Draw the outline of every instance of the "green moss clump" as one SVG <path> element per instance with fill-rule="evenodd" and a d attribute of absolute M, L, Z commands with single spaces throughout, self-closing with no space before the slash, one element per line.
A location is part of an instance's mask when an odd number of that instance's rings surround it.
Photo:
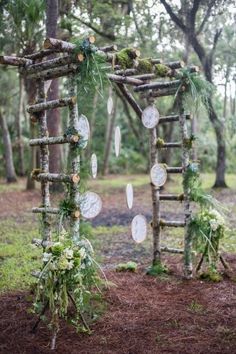
<path fill-rule="evenodd" d="M 193 145 L 193 143 L 196 139 L 197 138 L 193 135 L 191 135 L 190 138 L 186 139 L 183 140 L 183 146 L 188 149 L 191 149 Z"/>
<path fill-rule="evenodd" d="M 122 67 L 122 69 L 132 68 L 133 64 L 133 59 L 135 59 L 137 55 L 135 49 L 131 48 L 125 48 L 116 53 L 116 63 Z"/>
<path fill-rule="evenodd" d="M 153 69 L 153 67 L 150 59 L 148 58 L 144 58 L 142 59 L 138 59 L 138 64 L 137 69 L 138 73 L 142 74 L 147 73 L 152 73 Z"/>
<path fill-rule="evenodd" d="M 163 139 L 159 138 L 158 138 L 156 142 L 156 147 L 159 148 L 164 147 L 162 146 L 166 143 L 165 142 Z"/>
<path fill-rule="evenodd" d="M 136 272 L 137 270 L 137 263 L 132 261 L 130 261 L 126 263 L 121 263 L 117 265 L 116 270 L 118 272 Z"/>
<path fill-rule="evenodd" d="M 155 67 L 155 74 L 160 77 L 166 77 L 170 71 L 170 68 L 163 64 L 156 64 Z"/>
<path fill-rule="evenodd" d="M 156 264 L 155 264 L 148 268 L 146 275 L 147 273 L 147 275 L 156 276 L 164 274 L 169 274 L 169 271 L 166 265 L 159 262 Z"/>
<path fill-rule="evenodd" d="M 222 276 L 215 270 L 213 270 L 209 269 L 208 271 L 201 273 L 199 277 L 200 279 L 209 281 L 214 282 L 219 282 L 223 280 Z"/>

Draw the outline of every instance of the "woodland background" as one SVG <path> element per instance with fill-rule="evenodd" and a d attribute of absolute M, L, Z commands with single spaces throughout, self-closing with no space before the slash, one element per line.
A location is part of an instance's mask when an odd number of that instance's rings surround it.
<path fill-rule="evenodd" d="M 235 28 L 236 9 L 232 0 L 195 0 L 165 1 L 143 0 L 73 1 L 67 0 L 46 2 L 42 0 L 1 0 L 0 5 L 0 53 L 7 55 L 24 55 L 40 49 L 46 36 L 57 37 L 64 40 L 85 37 L 93 32 L 96 36 L 96 45 L 101 46 L 105 44 L 114 43 L 120 48 L 131 46 L 139 48 L 143 57 L 151 57 L 160 58 L 164 61 L 182 60 L 187 64 L 199 65 L 204 76 L 215 85 L 216 89 L 213 95 L 208 113 L 204 108 L 193 113 L 192 131 L 198 138 L 193 158 L 201 160 L 202 171 L 215 173 L 216 179 L 215 186 L 222 187 L 226 185 L 224 172 L 235 173 L 236 145 L 236 104 L 235 100 L 236 82 L 236 43 Z M 114 173 L 139 173 L 146 172 L 148 168 L 148 137 L 135 115 L 119 95 L 112 91 L 115 108 L 112 115 L 107 115 L 106 106 L 108 91 L 113 89 L 106 87 L 102 93 L 91 89 L 88 94 L 81 95 L 79 105 L 81 112 L 89 118 L 91 129 L 91 137 L 85 158 L 89 158 L 91 152 L 97 152 L 101 174 Z M 32 124 L 26 111 L 27 105 L 35 101 L 35 86 L 27 79 L 19 75 L 17 69 L 1 67 L 0 86 L 0 176 L 5 177 L 8 182 L 14 182 L 18 176 L 28 176 L 26 189 L 35 189 L 35 182 L 29 178 L 30 173 L 38 164 L 38 152 L 28 148 L 28 139 L 36 135 L 36 127 Z M 66 110 L 54 110 L 48 114 L 49 131 L 51 136 L 56 136 L 65 131 L 68 119 Z M 51 173 L 66 168 L 67 152 L 60 146 L 52 146 L 50 152 Z M 122 149 L 120 158 L 115 160 L 112 143 L 114 126 L 121 126 L 122 138 Z M 162 115 L 171 113 L 173 101 L 169 98 L 160 98 L 158 104 L 158 109 Z M 67 92 L 62 79 L 52 82 L 48 100 L 57 97 L 59 88 Z M 179 156 L 166 151 L 161 159 L 169 165 L 178 165 Z M 174 141 L 175 135 L 174 125 L 160 132 L 166 141 Z M 145 108 L 145 102 L 140 101 L 141 106 Z"/>

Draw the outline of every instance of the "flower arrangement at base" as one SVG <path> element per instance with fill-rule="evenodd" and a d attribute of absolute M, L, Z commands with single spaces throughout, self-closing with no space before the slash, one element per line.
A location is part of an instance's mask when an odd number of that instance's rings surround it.
<path fill-rule="evenodd" d="M 210 270 L 213 271 L 217 269 L 216 264 L 218 260 L 219 256 L 219 248 L 220 240 L 224 237 L 226 229 L 225 220 L 223 216 L 215 209 L 207 208 L 202 209 L 192 217 L 189 226 L 189 231 L 191 232 L 193 241 L 193 245 L 197 252 L 201 252 L 208 265 Z"/>
<path fill-rule="evenodd" d="M 98 299 L 100 292 L 99 286 L 102 281 L 98 274 L 98 268 L 99 266 L 93 257 L 94 252 L 91 244 L 89 240 L 82 237 L 78 244 L 74 244 L 69 238 L 68 234 L 65 232 L 60 234 L 59 240 L 45 249 L 43 255 L 43 266 L 37 284 L 36 298 L 34 304 L 34 309 L 36 313 L 43 314 L 49 309 L 49 323 L 55 333 L 59 328 L 59 318 L 68 319 L 69 302 L 75 307 L 76 311 L 75 317 L 70 321 L 76 326 L 77 330 L 90 331 L 84 316 L 86 314 L 92 319 L 93 314 L 92 309 L 96 301 L 93 299 Z"/>

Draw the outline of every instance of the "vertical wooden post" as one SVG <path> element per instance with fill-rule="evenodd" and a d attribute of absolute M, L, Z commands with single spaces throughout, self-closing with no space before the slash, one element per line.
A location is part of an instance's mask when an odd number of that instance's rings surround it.
<path fill-rule="evenodd" d="M 73 145 L 71 143 L 69 152 L 71 160 L 71 174 L 80 174 L 80 154 L 77 150 L 73 149 Z M 75 244 L 79 242 L 80 236 L 80 217 L 76 217 L 72 215 L 71 218 L 71 236 Z M 78 107 L 76 102 L 70 107 L 69 124 L 70 128 L 76 129 L 78 122 Z M 72 182 L 70 190 L 70 198 L 72 203 L 78 205 L 80 195 L 79 188 L 79 183 Z M 76 97 L 76 81 L 72 74 L 69 77 L 69 93 L 70 97 Z"/>
<path fill-rule="evenodd" d="M 152 219 L 153 241 L 153 265 L 157 264 L 161 262 L 161 257 L 160 234 L 160 211 L 159 192 L 159 188 L 155 186 L 151 183 L 152 206 Z M 154 164 L 158 163 L 158 154 L 156 145 L 157 137 L 157 132 L 156 127 L 150 130 L 149 142 L 150 146 L 150 170 Z M 148 104 L 153 104 L 153 100 L 149 100 Z"/>
<path fill-rule="evenodd" d="M 184 206 L 185 220 L 186 226 L 185 224 L 184 239 L 184 276 L 188 279 L 192 278 L 192 238 L 188 227 L 190 220 L 191 216 L 190 203 L 189 192 L 188 188 L 184 187 Z M 184 174 L 189 164 L 189 149 L 186 143 L 187 140 L 189 139 L 188 134 L 186 120 L 183 106 L 182 97 L 179 98 L 180 109 L 180 113 L 179 120 L 182 138 L 182 160 L 183 174 Z"/>
<path fill-rule="evenodd" d="M 49 150 L 47 145 L 40 145 L 40 168 L 43 173 L 49 173 Z M 47 212 L 42 212 L 42 225 L 43 223 L 42 232 L 42 237 L 43 241 L 51 241 L 51 235 L 50 218 Z M 41 181 L 42 207 L 46 208 L 50 207 L 50 202 L 49 181 Z M 40 138 L 48 137 L 48 132 L 46 115 L 46 111 L 41 111 L 40 114 L 39 125 Z M 38 85 L 38 104 L 46 101 L 44 86 L 44 81 L 39 79 L 37 83 Z"/>

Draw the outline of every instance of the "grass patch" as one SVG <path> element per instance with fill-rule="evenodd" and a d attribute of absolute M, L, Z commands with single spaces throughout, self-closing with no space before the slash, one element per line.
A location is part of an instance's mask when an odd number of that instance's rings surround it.
<path fill-rule="evenodd" d="M 12 220 L 1 221 L 0 238 L 0 292 L 4 292 L 10 290 L 22 290 L 28 288 L 31 284 L 35 282 L 34 278 L 31 276 L 31 272 L 38 269 L 40 265 L 41 254 L 42 254 L 41 250 L 34 248 L 31 244 L 31 239 L 38 236 L 38 231 L 34 224 L 24 223 L 20 224 L 20 229 L 16 222 Z"/>

